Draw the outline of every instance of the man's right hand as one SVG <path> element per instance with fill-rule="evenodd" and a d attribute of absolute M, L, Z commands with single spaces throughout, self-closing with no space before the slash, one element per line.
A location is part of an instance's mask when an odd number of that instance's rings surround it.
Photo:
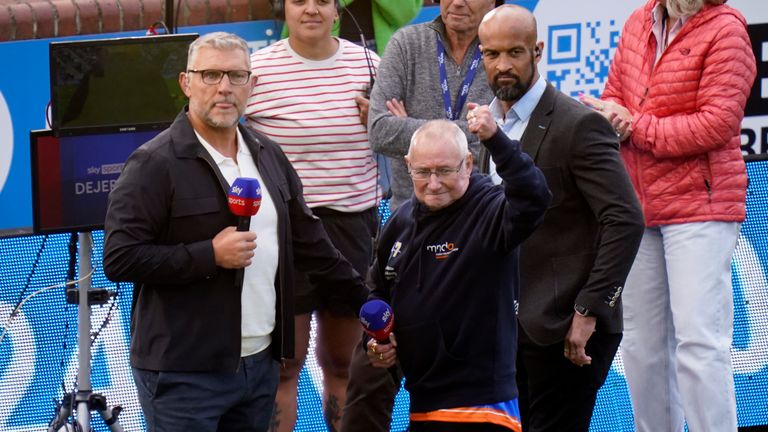
<path fill-rule="evenodd" d="M 486 105 L 481 106 L 475 103 L 468 103 L 467 106 L 468 111 L 467 115 L 468 127 L 469 131 L 477 136 L 481 140 L 486 140 L 491 138 L 496 133 L 498 126 L 488 106 Z"/>
<path fill-rule="evenodd" d="M 249 231 L 237 231 L 235 226 L 231 226 L 225 228 L 212 239 L 216 265 L 224 268 L 231 269 L 244 268 L 251 264 L 251 260 L 254 255 L 253 251 L 256 247 L 256 241 L 257 235 Z"/>

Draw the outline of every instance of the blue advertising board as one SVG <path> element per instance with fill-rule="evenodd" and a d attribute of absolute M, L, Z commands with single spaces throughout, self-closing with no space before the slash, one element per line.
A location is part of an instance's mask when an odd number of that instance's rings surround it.
<path fill-rule="evenodd" d="M 43 430 L 54 414 L 53 400 L 62 398 L 63 388 L 72 391 L 78 366 L 76 328 L 77 312 L 74 306 L 66 304 L 62 286 L 39 294 L 24 305 L 9 327 L 5 338 L 0 344 L 0 430 L 11 432 Z M 749 188 L 747 218 L 743 225 L 733 263 L 734 314 L 735 328 L 732 353 L 739 423 L 741 427 L 768 425 L 768 320 L 768 282 L 765 271 L 768 262 L 768 192 L 768 161 L 748 162 Z M 104 394 L 109 404 L 122 406 L 121 422 L 126 430 L 141 431 L 145 428 L 130 370 L 128 349 L 130 333 L 131 284 L 117 286 L 106 279 L 100 266 L 103 236 L 102 231 L 94 231 L 93 261 L 95 269 L 92 285 L 116 290 L 118 295 L 106 305 L 93 307 L 92 328 L 99 331 L 92 346 L 92 382 L 94 391 Z M 39 289 L 64 282 L 67 272 L 69 234 L 0 239 L 0 320 L 4 325 L 21 299 Z M 620 351 L 611 368 L 607 381 L 600 390 L 590 430 L 594 432 L 633 431 L 632 412 Z M 326 430 L 321 403 L 322 377 L 314 353 L 314 324 L 307 363 L 300 374 L 297 431 L 315 432 Z M 407 427 L 409 397 L 402 389 L 396 399 L 392 431 L 405 431 Z M 107 431 L 101 421 L 92 421 L 96 430 Z"/>

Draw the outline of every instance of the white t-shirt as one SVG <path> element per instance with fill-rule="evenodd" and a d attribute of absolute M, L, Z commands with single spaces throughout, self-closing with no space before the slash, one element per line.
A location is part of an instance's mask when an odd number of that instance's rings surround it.
<path fill-rule="evenodd" d="M 250 231 L 257 233 L 255 254 L 252 260 L 252 264 L 245 268 L 241 300 L 241 356 L 248 356 L 259 352 L 269 347 L 275 324 L 275 313 L 276 301 L 275 280 L 278 264 L 279 247 L 277 233 L 277 215 L 273 201 L 254 162 L 251 154 L 239 130 L 237 130 L 237 163 L 231 158 L 225 157 L 195 132 L 198 138 L 214 160 L 225 179 L 231 185 L 237 177 L 245 177 L 256 178 L 262 186 L 262 199 L 259 211 L 250 221 Z"/>

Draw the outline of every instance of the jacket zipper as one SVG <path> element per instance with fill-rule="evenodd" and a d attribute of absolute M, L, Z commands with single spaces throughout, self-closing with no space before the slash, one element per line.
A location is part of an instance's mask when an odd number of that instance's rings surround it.
<path fill-rule="evenodd" d="M 206 163 L 210 168 L 225 195 L 226 197 L 227 192 L 226 188 L 224 186 L 221 182 L 218 175 L 216 174 L 216 170 L 210 161 L 204 157 L 198 155 L 198 157 L 206 162 Z M 242 358 L 238 355 L 237 361 L 237 365 L 235 371 L 236 373 L 240 371 L 241 359 Z M 241 316 L 241 320 L 242 322 L 242 318 Z M 241 337 L 242 339 L 242 334 Z"/>

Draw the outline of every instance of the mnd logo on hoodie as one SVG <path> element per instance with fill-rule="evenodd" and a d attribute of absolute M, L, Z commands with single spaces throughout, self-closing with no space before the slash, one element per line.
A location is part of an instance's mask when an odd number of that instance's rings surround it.
<path fill-rule="evenodd" d="M 434 245 L 427 245 L 426 247 L 427 251 L 435 253 L 435 260 L 444 260 L 448 258 L 452 254 L 459 251 L 459 248 L 454 244 L 456 243 L 446 241 L 445 243 Z"/>

